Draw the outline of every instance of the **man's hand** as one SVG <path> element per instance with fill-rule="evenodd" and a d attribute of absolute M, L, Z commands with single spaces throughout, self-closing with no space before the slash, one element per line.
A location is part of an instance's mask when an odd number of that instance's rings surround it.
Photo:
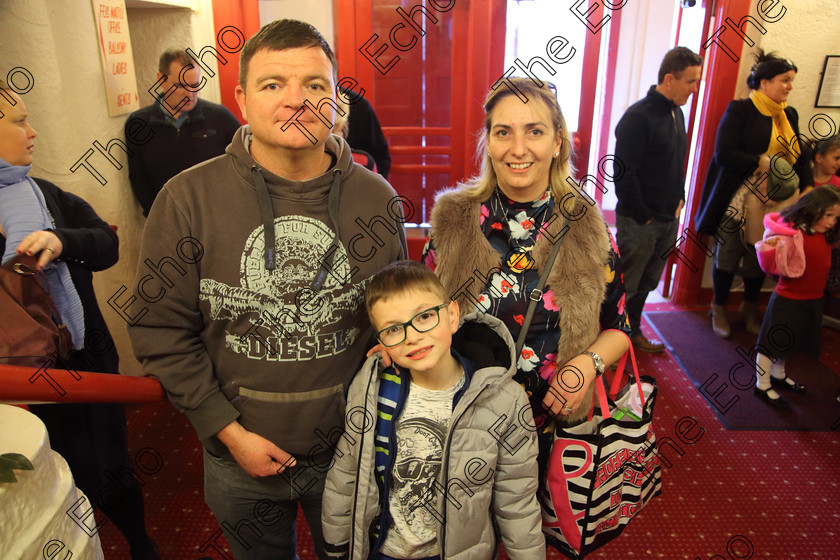
<path fill-rule="evenodd" d="M 26 236 L 16 249 L 18 255 L 24 254 L 33 255 L 40 253 L 38 260 L 38 267 L 42 269 L 46 265 L 53 260 L 57 259 L 62 253 L 63 249 L 63 245 L 60 239 L 52 232 L 43 230 L 33 232 Z"/>
<path fill-rule="evenodd" d="M 675 213 L 675 217 L 678 219 L 679 219 L 682 208 L 683 210 L 684 204 L 684 200 L 681 200 L 677 209 Z"/>
<path fill-rule="evenodd" d="M 265 438 L 255 433 L 245 430 L 238 422 L 234 421 L 218 432 L 217 437 L 225 444 L 240 467 L 251 476 L 257 478 L 281 474 L 285 468 L 295 466 L 296 462 L 293 456 L 284 451 Z"/>
<path fill-rule="evenodd" d="M 553 377 L 549 390 L 543 400 L 544 407 L 553 415 L 565 416 L 577 411 L 582 404 L 589 387 L 596 376 L 596 372 L 592 358 L 586 355 L 577 355 L 560 368 L 558 374 Z"/>
<path fill-rule="evenodd" d="M 386 347 L 379 342 L 377 345 L 373 347 L 366 353 L 366 357 L 370 357 L 377 352 L 381 352 L 382 358 L 382 363 L 385 368 L 392 366 L 392 360 L 388 352 Z"/>

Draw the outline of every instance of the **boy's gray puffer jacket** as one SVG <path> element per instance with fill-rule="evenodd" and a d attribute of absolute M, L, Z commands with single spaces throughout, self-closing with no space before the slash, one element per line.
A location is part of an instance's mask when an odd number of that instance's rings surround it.
<path fill-rule="evenodd" d="M 512 379 L 515 369 L 513 342 L 505 325 L 490 315 L 472 314 L 463 318 L 461 326 L 453 338 L 453 347 L 477 366 L 471 381 L 454 408 L 443 448 L 443 462 L 438 482 L 436 503 L 424 505 L 438 521 L 437 535 L 442 560 L 483 560 L 497 557 L 500 537 L 509 559 L 545 559 L 545 541 L 542 533 L 540 508 L 536 498 L 538 469 L 536 460 L 538 447 L 531 408 L 522 387 Z M 381 365 L 377 354 L 368 359 L 349 387 L 345 432 L 338 442 L 333 464 L 328 474 L 323 499 L 322 523 L 328 552 L 333 557 L 366 560 L 370 552 L 370 529 L 381 513 L 379 491 L 375 476 L 374 432 Z"/>

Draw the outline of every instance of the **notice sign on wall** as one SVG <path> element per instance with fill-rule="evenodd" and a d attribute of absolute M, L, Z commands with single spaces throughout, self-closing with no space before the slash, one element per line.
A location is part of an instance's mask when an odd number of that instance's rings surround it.
<path fill-rule="evenodd" d="M 91 0 L 94 12 L 103 69 L 106 94 L 110 117 L 118 116 L 139 109 L 139 103 L 134 65 L 124 0 Z"/>
<path fill-rule="evenodd" d="M 831 107 L 836 108 L 840 107 L 840 55 L 828 55 L 826 57 L 818 92 L 815 107 Z"/>

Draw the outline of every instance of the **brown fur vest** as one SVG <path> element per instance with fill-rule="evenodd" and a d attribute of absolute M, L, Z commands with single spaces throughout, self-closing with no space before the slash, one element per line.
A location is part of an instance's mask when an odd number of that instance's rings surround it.
<path fill-rule="evenodd" d="M 564 200 L 570 217 L 566 234 L 562 236 L 562 244 L 547 280 L 547 286 L 553 290 L 554 302 L 560 309 L 560 326 L 562 333 L 558 343 L 557 364 L 563 364 L 589 347 L 600 333 L 599 317 L 606 287 L 605 268 L 608 262 L 610 243 L 604 220 L 597 206 L 591 206 L 581 197 Z M 487 283 L 485 279 L 501 268 L 502 258 L 483 235 L 480 228 L 480 204 L 468 198 L 457 188 L 439 193 L 431 214 L 431 233 L 436 255 L 436 272 L 450 296 L 458 302 L 463 314 L 475 310 L 475 302 Z M 559 240 L 563 217 L 560 211 L 561 203 L 555 203 L 555 209 L 532 253 L 538 270 L 542 270 L 550 252 L 553 240 Z M 584 403 L 573 415 L 566 418 L 571 423 L 587 415 L 594 384 L 590 384 Z"/>

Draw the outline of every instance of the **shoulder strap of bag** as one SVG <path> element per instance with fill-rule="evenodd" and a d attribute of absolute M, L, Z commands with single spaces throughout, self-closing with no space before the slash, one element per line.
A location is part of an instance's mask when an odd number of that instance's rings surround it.
<path fill-rule="evenodd" d="M 516 344 L 516 359 L 518 359 L 524 346 L 527 335 L 535 310 L 537 302 L 542 298 L 543 294 L 542 289 L 545 285 L 546 281 L 563 241 L 569 219 L 567 215 L 560 229 L 561 237 L 554 244 L 539 277 L 537 284 L 533 290 L 529 294 L 529 303 L 523 323 Z"/>
<path fill-rule="evenodd" d="M 632 343 L 630 343 L 627 352 L 622 356 L 617 365 L 615 373 L 610 385 L 609 397 L 614 399 L 617 395 L 621 385 L 621 381 L 625 370 L 628 356 L 629 356 L 632 365 L 633 375 L 636 381 L 636 385 L 643 408 L 645 404 L 645 398 L 643 393 L 634 350 Z M 611 418 L 607 399 L 607 393 L 601 377 L 596 378 L 596 391 L 598 395 L 603 418 Z M 594 412 L 590 410 L 589 420 Z M 621 333 L 627 335 L 622 331 L 617 331 Z"/>

